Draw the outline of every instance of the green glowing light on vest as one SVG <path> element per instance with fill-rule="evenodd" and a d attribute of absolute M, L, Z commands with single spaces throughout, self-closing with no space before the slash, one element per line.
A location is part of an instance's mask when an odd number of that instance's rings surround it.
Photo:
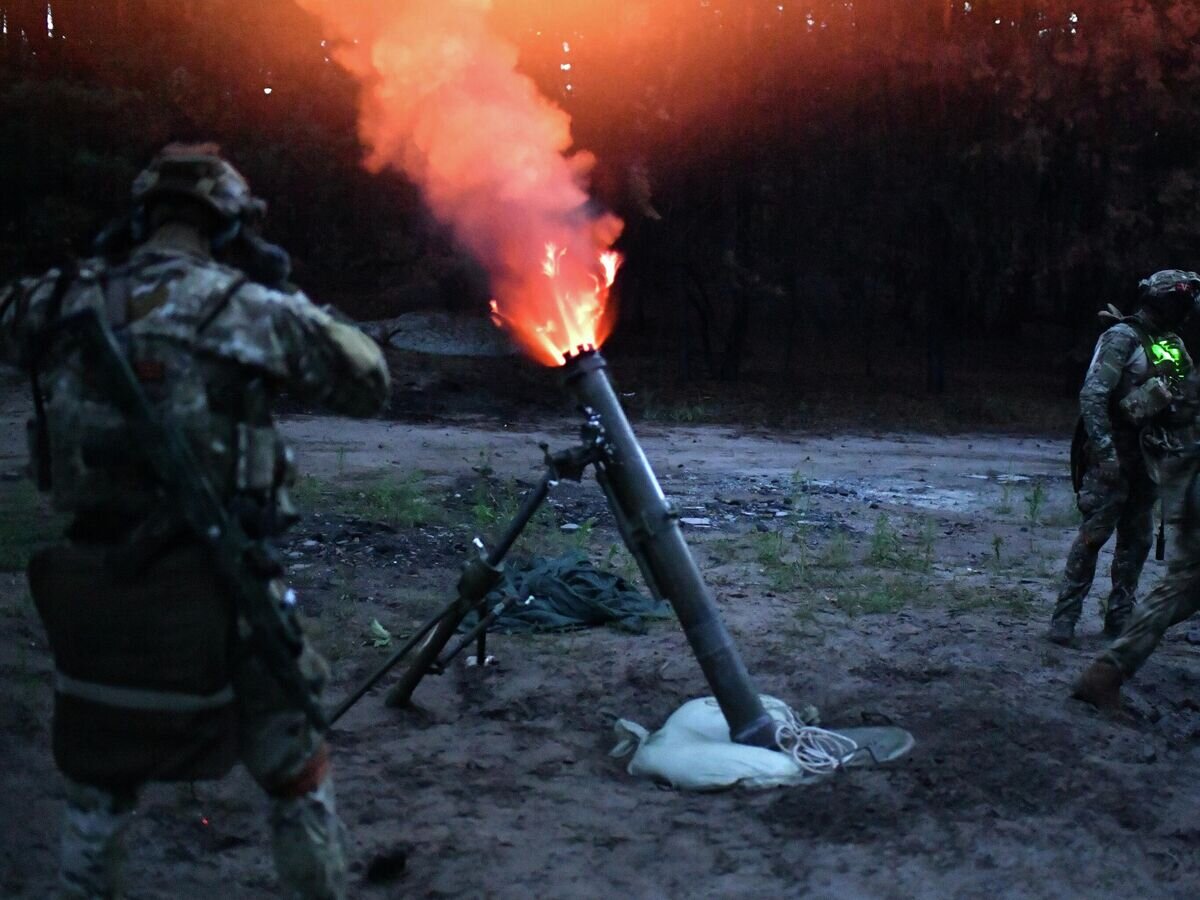
<path fill-rule="evenodd" d="M 1176 376 L 1181 376 L 1187 373 L 1181 348 L 1167 341 L 1158 341 L 1150 345 L 1151 352 L 1154 357 L 1153 362 L 1156 366 L 1160 364 L 1167 364 L 1173 369 Z"/>

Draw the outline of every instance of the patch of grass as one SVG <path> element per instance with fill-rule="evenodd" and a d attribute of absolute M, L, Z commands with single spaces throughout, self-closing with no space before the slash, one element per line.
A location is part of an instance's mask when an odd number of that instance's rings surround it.
<path fill-rule="evenodd" d="M 838 531 L 825 546 L 814 562 L 815 566 L 841 571 L 849 568 L 853 561 L 852 548 L 848 539 L 844 533 Z"/>
<path fill-rule="evenodd" d="M 1001 497 L 995 508 L 996 512 L 1002 515 L 1008 515 L 1013 511 L 1012 500 L 1012 487 L 1010 482 L 1001 482 Z"/>
<path fill-rule="evenodd" d="M 1026 518 L 1031 526 L 1037 526 L 1046 500 L 1046 494 L 1045 489 L 1040 481 L 1034 481 L 1030 489 L 1023 498 L 1026 509 Z"/>
<path fill-rule="evenodd" d="M 862 580 L 856 588 L 840 592 L 836 598 L 837 605 L 851 616 L 886 614 L 894 613 L 922 601 L 928 593 L 928 588 L 921 579 L 908 576 L 888 578 L 874 576 Z"/>
<path fill-rule="evenodd" d="M 900 553 L 901 547 L 900 535 L 893 529 L 889 516 L 885 513 L 881 513 L 876 520 L 870 541 L 867 556 L 867 563 L 878 566 L 888 566 L 892 564 Z"/>
<path fill-rule="evenodd" d="M 901 534 L 895 529 L 886 513 L 881 513 L 877 519 L 871 537 L 866 562 L 882 568 L 893 568 L 910 571 L 928 572 L 932 567 L 936 535 L 934 523 L 928 517 L 923 521 L 920 533 L 913 544 L 906 543 Z"/>
<path fill-rule="evenodd" d="M 752 541 L 756 560 L 762 568 L 763 574 L 767 576 L 770 587 L 777 591 L 790 591 L 803 583 L 807 580 L 808 565 L 802 533 L 798 532 L 793 536 L 796 544 L 800 548 L 795 558 L 789 558 L 788 540 L 782 530 L 763 532 L 752 532 Z"/>
<path fill-rule="evenodd" d="M 702 545 L 709 555 L 711 562 L 717 565 L 722 565 L 732 562 L 738 557 L 739 544 L 734 538 L 726 537 L 721 537 L 704 541 Z"/>
<path fill-rule="evenodd" d="M 716 411 L 710 404 L 700 399 L 666 400 L 654 391 L 648 390 L 643 393 L 642 415 L 646 420 L 679 424 L 692 424 L 712 419 Z"/>
<path fill-rule="evenodd" d="M 799 515 L 803 516 L 809 511 L 811 504 L 810 486 L 808 477 L 799 470 L 794 470 L 791 476 L 790 490 L 788 498 L 790 508 Z"/>
<path fill-rule="evenodd" d="M 610 544 L 607 552 L 603 561 L 603 567 L 616 573 L 632 584 L 641 584 L 641 572 L 637 562 L 623 543 L 614 542 Z"/>
<path fill-rule="evenodd" d="M 324 482 L 312 476 L 300 477 L 291 492 L 298 505 L 305 511 L 317 510 L 381 522 L 404 528 L 440 520 L 443 512 L 439 504 L 428 495 L 423 473 L 417 471 L 402 477 L 390 474 L 362 476 L 347 484 Z"/>
<path fill-rule="evenodd" d="M 950 586 L 947 593 L 947 607 L 951 613 L 961 613 L 985 610 L 999 610 L 1015 616 L 1026 618 L 1033 614 L 1039 603 L 1037 595 L 1026 587 L 1018 585 L 966 585 L 955 583 Z"/>
<path fill-rule="evenodd" d="M 399 527 L 410 527 L 414 525 L 427 523 L 432 519 L 435 505 L 425 494 L 423 473 L 415 472 L 403 478 L 389 476 L 368 479 L 360 485 L 350 489 L 350 496 L 346 498 L 353 514 L 369 519 L 380 520 Z"/>
<path fill-rule="evenodd" d="M 0 482 L 0 567 L 0 571 L 24 571 L 31 554 L 41 546 L 54 540 L 61 535 L 65 526 L 65 518 L 51 510 L 48 500 L 40 494 L 30 481 Z"/>
<path fill-rule="evenodd" d="M 514 481 L 485 478 L 481 478 L 475 487 L 471 509 L 472 520 L 477 528 L 487 528 L 498 523 L 507 523 L 516 513 L 520 504 L 520 494 Z M 549 508 L 544 504 L 543 511 Z"/>

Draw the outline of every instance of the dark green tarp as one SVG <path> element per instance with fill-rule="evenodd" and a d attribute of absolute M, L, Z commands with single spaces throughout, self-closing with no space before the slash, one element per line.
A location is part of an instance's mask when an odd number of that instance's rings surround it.
<path fill-rule="evenodd" d="M 488 595 L 486 607 L 490 609 L 508 597 L 516 597 L 518 601 L 533 597 L 526 605 L 518 602 L 496 621 L 491 630 L 506 633 L 557 631 L 610 624 L 634 632 L 644 632 L 647 620 L 671 616 L 670 606 L 643 594 L 621 576 L 595 568 L 581 553 L 571 553 L 554 559 L 536 558 L 528 562 L 508 566 L 499 587 Z M 479 617 L 473 613 L 463 623 L 463 631 L 474 625 Z"/>

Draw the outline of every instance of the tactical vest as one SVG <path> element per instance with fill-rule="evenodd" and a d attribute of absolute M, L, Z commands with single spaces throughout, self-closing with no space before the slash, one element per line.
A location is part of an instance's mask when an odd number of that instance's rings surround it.
<path fill-rule="evenodd" d="M 1119 323 L 1132 331 L 1138 340 L 1143 359 L 1136 368 L 1127 368 L 1113 393 L 1109 409 L 1114 426 L 1136 433 L 1140 445 L 1149 421 L 1138 421 L 1130 416 L 1126 405 L 1128 400 L 1153 379 L 1160 377 L 1177 389 L 1192 371 L 1182 340 L 1172 332 L 1155 339 L 1135 317 L 1124 317 Z M 1082 416 L 1076 422 L 1070 452 L 1070 469 L 1073 488 L 1077 494 L 1081 490 L 1084 474 L 1088 466 L 1089 440 Z"/>
<path fill-rule="evenodd" d="M 294 521 L 295 513 L 287 489 L 294 479 L 293 457 L 272 423 L 266 379 L 235 356 L 226 357 L 203 345 L 205 333 L 246 281 L 232 270 L 183 259 L 148 255 L 119 268 L 96 264 L 84 266 L 66 288 L 57 287 L 49 321 L 83 308 L 99 308 L 123 341 L 132 366 L 150 400 L 187 435 L 211 485 L 235 508 L 251 534 L 277 533 Z M 55 507 L 87 520 L 136 523 L 154 512 L 160 503 L 157 485 L 140 459 L 124 418 L 94 384 L 69 341 L 48 341 L 35 356 L 35 401 L 40 421 L 31 428 L 31 457 L 48 476 L 41 485 L 50 489 Z M 201 297 L 187 281 L 200 281 Z"/>
<path fill-rule="evenodd" d="M 1122 421 L 1141 427 L 1146 421 L 1131 421 L 1130 416 L 1120 405 L 1133 393 L 1155 378 L 1160 378 L 1176 390 L 1190 371 L 1188 357 L 1182 342 L 1174 333 L 1168 333 L 1155 338 L 1135 318 L 1127 318 L 1121 323 L 1134 332 L 1138 340 L 1144 361 L 1139 365 L 1127 367 L 1113 397 L 1116 407 L 1111 411 L 1118 417 L 1113 421 Z"/>

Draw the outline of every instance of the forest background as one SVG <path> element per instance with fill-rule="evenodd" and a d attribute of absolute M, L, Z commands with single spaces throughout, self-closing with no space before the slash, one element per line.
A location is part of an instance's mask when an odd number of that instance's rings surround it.
<path fill-rule="evenodd" d="M 1200 196 L 1200 6 L 1185 0 L 772 0 L 493 1 L 492 26 L 520 50 L 520 68 L 572 116 L 576 144 L 597 155 L 592 195 L 624 218 L 621 320 L 608 352 L 627 359 L 633 382 L 687 388 L 689 397 L 771 397 L 799 410 L 866 396 L 938 397 L 950 419 L 1020 427 L 1038 397 L 1065 411 L 1100 327 L 1095 313 L 1109 302 L 1132 309 L 1137 279 L 1161 267 L 1200 268 L 1195 224 Z M 0 0 L 0 278 L 39 271 L 68 253 L 85 254 L 96 231 L 126 205 L 130 179 L 168 140 L 216 139 L 271 205 L 268 234 L 294 253 L 298 280 L 310 293 L 361 318 L 387 318 L 417 309 L 486 316 L 487 280 L 424 209 L 416 190 L 396 174 L 367 174 L 355 125 L 357 85 L 337 64 L 317 22 L 288 0 Z"/>

